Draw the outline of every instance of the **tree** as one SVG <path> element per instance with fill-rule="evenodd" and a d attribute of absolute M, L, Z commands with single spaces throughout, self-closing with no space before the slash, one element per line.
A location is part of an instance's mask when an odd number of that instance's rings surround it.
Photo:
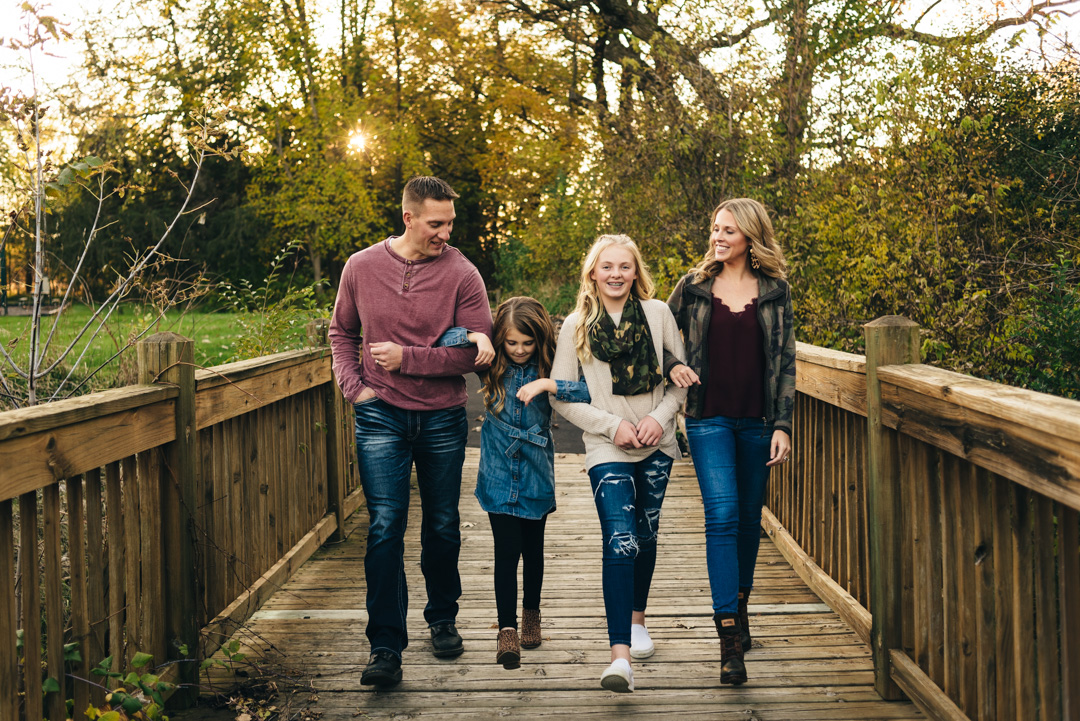
<path fill-rule="evenodd" d="M 30 60 L 31 94 L 5 90 L 0 115 L 12 128 L 23 153 L 22 178 L 11 219 L 11 235 L 26 237 L 33 250 L 28 262 L 31 278 L 32 311 L 29 320 L 25 357 L 15 347 L 19 342 L 0 342 L 0 356 L 12 375 L 0 374 L 0 389 L 6 404 L 20 407 L 58 398 L 71 381 L 81 359 L 121 301 L 161 258 L 161 248 L 186 215 L 199 211 L 189 205 L 205 159 L 227 152 L 213 146 L 224 113 L 204 119 L 187 139 L 192 154 L 192 175 L 185 187 L 187 196 L 151 246 L 134 249 L 128 265 L 115 274 L 108 294 L 65 348 L 53 350 L 56 332 L 72 294 L 87 270 L 86 260 L 104 228 L 101 210 L 113 195 L 123 196 L 131 188 L 113 183 L 111 165 L 92 155 L 58 168 L 51 158 L 53 151 L 45 146 L 43 124 L 48 111 L 37 91 L 32 57 L 50 42 L 59 41 L 66 33 L 54 17 L 39 14 L 33 7 L 25 9 L 25 39 L 7 39 L 8 48 L 25 53 Z M 42 337 L 43 300 L 49 275 L 48 264 L 53 198 L 76 186 L 96 198 L 98 210 L 84 236 L 82 251 L 68 275 L 63 296 L 47 335 Z M 85 342 L 74 363 L 64 366 L 86 336 Z M 41 384 L 50 377 L 54 381 L 47 388 Z"/>

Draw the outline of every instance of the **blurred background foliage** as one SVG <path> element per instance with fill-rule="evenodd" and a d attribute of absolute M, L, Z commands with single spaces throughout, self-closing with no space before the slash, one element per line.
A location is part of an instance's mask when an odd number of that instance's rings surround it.
<path fill-rule="evenodd" d="M 903 314 L 922 325 L 927 363 L 1077 398 L 1080 342 L 1080 58 L 1054 11 L 1076 12 L 1080 2 L 957 1 L 952 19 L 926 22 L 933 0 L 761 0 L 745 3 L 602 0 L 332 0 L 313 6 L 309 0 L 148 0 L 117 5 L 67 26 L 85 53 L 85 68 L 58 92 L 50 120 L 70 137 L 62 162 L 92 154 L 114 163 L 131 189 L 105 209 L 116 220 L 96 250 L 83 292 L 88 299 L 106 292 L 114 267 L 152 238 L 183 191 L 173 179 L 187 162 L 179 128 L 204 105 L 230 107 L 227 144 L 245 148 L 238 161 L 212 160 L 199 181 L 194 205 L 208 203 L 166 249 L 174 276 L 209 278 L 228 290 L 207 295 L 227 309 L 247 296 L 266 302 L 286 274 L 282 297 L 304 287 L 303 312 L 329 303 L 349 254 L 400 231 L 400 191 L 415 173 L 443 176 L 460 192 L 453 241 L 478 266 L 491 289 L 539 297 L 555 314 L 572 307 L 583 252 L 599 232 L 625 232 L 640 242 L 664 296 L 705 250 L 710 212 L 725 197 L 752 196 L 768 204 L 791 265 L 799 340 L 861 353 L 861 324 L 885 314 Z M 77 256 L 96 203 L 73 191 L 60 198 L 50 221 L 58 235 L 49 273 L 59 281 Z M 0 194 L 6 211 L 19 207 L 19 155 L 9 130 L 0 130 Z M 16 232 L 7 243 L 14 295 L 26 280 L 26 249 Z M 290 248 L 290 272 L 281 273 L 281 248 Z"/>

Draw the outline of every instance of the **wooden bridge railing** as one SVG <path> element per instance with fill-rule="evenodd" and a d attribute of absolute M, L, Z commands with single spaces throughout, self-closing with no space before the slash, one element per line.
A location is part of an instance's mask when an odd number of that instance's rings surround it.
<path fill-rule="evenodd" d="M 0 719 L 67 719 L 65 701 L 72 698 L 77 719 L 91 702 L 103 703 L 104 690 L 74 679 L 103 680 L 89 671 L 109 655 L 114 669 L 126 669 L 134 652 L 152 653 L 156 665 L 175 660 L 166 673 L 175 681 L 195 683 L 199 659 L 212 653 L 296 567 L 342 526 L 342 520 L 358 506 L 360 496 L 352 461 L 351 411 L 333 384 L 328 348 L 283 353 L 197 372 L 191 362 L 191 342 L 173 334 L 158 334 L 139 345 L 140 385 L 0 414 Z"/>
<path fill-rule="evenodd" d="M 872 645 L 879 693 L 890 699 L 905 691 L 930 717 L 945 719 L 1078 719 L 1080 706 L 1080 402 L 1014 388 L 918 364 L 918 327 L 892 316 L 867 325 L 868 358 L 799 344 L 793 462 L 773 475 L 763 524 L 802 576 Z"/>

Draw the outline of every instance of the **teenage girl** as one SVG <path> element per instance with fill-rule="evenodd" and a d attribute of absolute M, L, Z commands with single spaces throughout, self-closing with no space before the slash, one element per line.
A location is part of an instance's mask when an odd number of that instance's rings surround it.
<path fill-rule="evenodd" d="M 475 343 L 485 356 L 493 350 L 494 361 L 483 377 L 483 394 L 487 412 L 481 433 L 481 459 L 475 494 L 482 508 L 489 514 L 495 545 L 494 583 L 499 628 L 496 661 L 508 669 L 520 666 L 520 648 L 532 649 L 541 645 L 540 604 L 544 565 L 544 534 L 547 515 L 555 510 L 553 442 L 550 427 L 552 413 L 548 393 L 567 403 L 589 403 L 590 397 L 584 381 L 554 381 L 549 377 L 555 348 L 554 326 L 544 307 L 533 298 L 517 297 L 504 301 L 496 310 L 492 344 L 481 334 L 454 327 L 440 339 L 440 345 Z M 517 622 L 517 578 L 519 559 L 523 560 L 523 604 L 520 639 Z"/>
<path fill-rule="evenodd" d="M 592 402 L 565 403 L 559 396 L 552 403 L 561 415 L 582 429 L 586 450 L 586 462 L 603 537 L 603 591 L 612 663 L 601 675 L 601 686 L 614 692 L 632 692 L 634 688 L 630 658 L 646 658 L 655 650 L 645 624 L 645 610 L 656 558 L 656 546 L 660 512 L 673 460 L 679 454 L 675 434 L 675 416 L 686 395 L 686 389 L 664 381 L 660 363 L 666 354 L 677 359 L 686 359 L 676 322 L 666 304 L 651 298 L 655 288 L 636 244 L 626 235 L 603 235 L 594 243 L 584 262 L 575 312 L 568 316 L 560 332 L 552 374 L 555 379 L 578 378 L 581 367 Z"/>

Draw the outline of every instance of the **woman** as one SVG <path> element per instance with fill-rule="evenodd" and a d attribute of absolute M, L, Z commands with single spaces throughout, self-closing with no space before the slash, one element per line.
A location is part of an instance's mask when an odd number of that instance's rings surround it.
<path fill-rule="evenodd" d="M 576 309 L 563 323 L 551 375 L 554 380 L 576 381 L 583 372 L 592 403 L 566 403 L 552 397 L 551 403 L 559 413 L 584 431 L 586 462 L 604 541 L 602 583 L 612 663 L 601 675 L 601 686 L 614 692 L 632 692 L 634 688 L 630 659 L 650 656 L 654 648 L 645 626 L 645 610 L 656 558 L 656 544 L 660 512 L 673 460 L 678 454 L 674 419 L 687 391 L 665 381 L 661 371 L 660 358 L 684 359 L 683 346 L 673 317 L 664 302 L 652 299 L 654 286 L 636 245 L 625 235 L 603 235 L 594 244 L 584 260 Z"/>
<path fill-rule="evenodd" d="M 722 683 L 741 684 L 747 680 L 743 655 L 751 646 L 747 609 L 759 545 L 761 511 L 770 468 L 789 459 L 795 387 L 795 340 L 792 327 L 793 313 L 784 257 L 763 204 L 746 198 L 724 201 L 713 213 L 709 249 L 704 259 L 679 281 L 668 302 L 686 343 L 689 365 L 667 357 L 664 364 L 673 383 L 689 389 L 686 405 L 686 434 L 704 503 L 707 559 L 716 629 L 721 640 Z"/>

